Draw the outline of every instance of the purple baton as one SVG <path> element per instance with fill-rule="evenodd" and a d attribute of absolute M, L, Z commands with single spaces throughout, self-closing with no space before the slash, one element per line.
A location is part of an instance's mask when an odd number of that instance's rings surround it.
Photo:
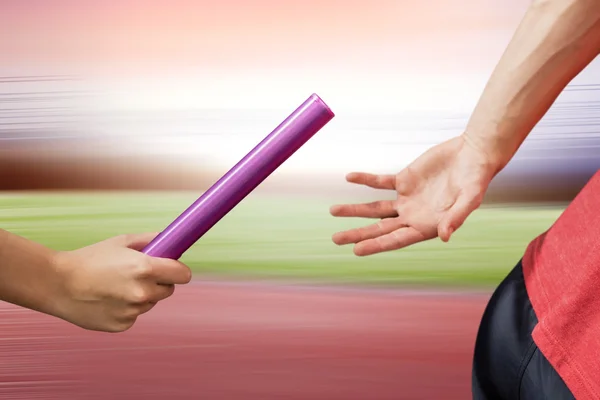
<path fill-rule="evenodd" d="M 209 189 L 151 242 L 143 249 L 143 253 L 156 257 L 177 259 L 262 182 L 334 117 L 334 114 L 318 95 L 313 94 L 272 132 Z"/>

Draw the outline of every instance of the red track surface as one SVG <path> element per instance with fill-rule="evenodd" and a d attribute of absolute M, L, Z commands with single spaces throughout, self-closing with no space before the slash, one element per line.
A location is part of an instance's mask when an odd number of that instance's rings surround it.
<path fill-rule="evenodd" d="M 178 288 L 175 295 L 138 320 L 134 328 L 124 334 L 108 334 L 84 331 L 59 320 L 0 303 L 0 399 L 246 399 L 345 399 L 470 399 L 470 372 L 473 343 L 480 317 L 488 297 L 483 295 L 423 294 L 395 291 L 372 291 L 299 288 L 269 285 L 252 285 L 202 282 Z"/>

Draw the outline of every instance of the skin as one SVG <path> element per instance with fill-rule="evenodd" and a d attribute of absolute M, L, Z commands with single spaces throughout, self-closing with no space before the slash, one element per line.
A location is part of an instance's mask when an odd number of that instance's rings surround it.
<path fill-rule="evenodd" d="M 455 231 L 460 228 L 470 214 L 479 207 L 492 179 L 505 167 L 534 127 L 545 114 L 568 83 L 588 65 L 600 52 L 600 0 L 545 0 L 533 2 L 529 8 L 489 80 L 463 134 L 431 148 L 398 174 L 382 175 L 354 172 L 347 175 L 346 181 L 376 189 L 397 191 L 397 200 L 383 200 L 365 204 L 344 204 L 331 207 L 331 215 L 338 217 L 356 217 L 380 219 L 376 223 L 334 234 L 333 241 L 339 245 L 353 244 L 355 255 L 362 256 L 400 249 L 413 244 L 438 237 L 446 243 Z"/>
<path fill-rule="evenodd" d="M 111 332 L 122 332 L 131 328 L 139 316 L 149 311 L 160 301 L 172 295 L 177 284 L 187 284 L 191 278 L 191 269 L 177 261 L 147 256 L 139 251 L 155 237 L 156 233 L 118 236 L 74 251 L 59 252 L 0 229 L 0 300 L 8 302 L 57 317 L 88 330 Z"/>
<path fill-rule="evenodd" d="M 446 242 L 480 204 L 491 180 L 507 163 L 568 82 L 590 63 L 600 50 L 600 2 L 596 0 L 546 0 L 533 2 L 490 80 L 463 134 L 433 147 L 397 175 L 375 175 L 364 173 L 352 173 L 347 176 L 348 181 L 377 189 L 395 190 L 398 196 L 396 201 L 380 201 L 368 204 L 349 204 L 333 206 L 330 211 L 334 216 L 373 218 L 381 219 L 375 224 L 335 234 L 332 240 L 339 245 L 354 244 L 354 253 L 361 256 L 399 249 L 438 236 Z M 177 261 L 150 257 L 139 252 L 156 234 L 118 236 L 74 251 L 59 252 L 0 229 L 0 300 L 55 316 L 85 329 L 119 333 L 130 328 L 140 316 L 173 294 L 175 285 L 188 283 L 192 277 L 189 268 Z"/>

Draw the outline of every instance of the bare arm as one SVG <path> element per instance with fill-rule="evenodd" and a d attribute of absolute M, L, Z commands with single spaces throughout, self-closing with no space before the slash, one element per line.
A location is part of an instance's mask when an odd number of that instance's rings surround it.
<path fill-rule="evenodd" d="M 395 190 L 398 194 L 397 201 L 383 200 L 366 204 L 345 204 L 332 206 L 331 212 L 334 216 L 345 217 L 384 218 L 377 223 L 336 233 L 332 239 L 338 245 L 355 244 L 354 253 L 361 256 L 399 249 L 437 236 L 446 242 L 481 203 L 491 180 L 509 162 L 529 133 L 547 111 L 567 84 L 594 59 L 600 50 L 600 0 L 537 0 L 532 3 L 491 77 L 463 134 L 431 148 L 396 175 L 375 175 L 362 172 L 349 174 L 347 181 L 379 189 Z"/>
<path fill-rule="evenodd" d="M 485 153 L 498 171 L 508 163 L 526 137 L 547 111 L 568 83 L 600 53 L 600 0 L 537 0 L 532 3 L 491 77 L 469 122 L 464 136 L 468 142 Z"/>
<path fill-rule="evenodd" d="M 0 230 L 0 300 L 5 301 L 25 307 L 50 314 L 56 314 L 56 300 L 63 296 L 63 289 L 64 285 L 61 281 L 60 275 L 53 264 L 55 252 L 43 246 L 3 230 Z"/>
<path fill-rule="evenodd" d="M 177 261 L 150 257 L 139 251 L 154 238 L 155 234 L 131 235 L 118 236 L 77 250 L 60 252 L 52 250 L 32 241 L 0 229 L 0 300 L 58 317 L 87 329 L 114 332 L 123 331 L 132 326 L 138 316 L 152 309 L 156 303 L 172 295 L 176 284 L 186 284 L 191 278 L 191 272 L 188 267 Z"/>

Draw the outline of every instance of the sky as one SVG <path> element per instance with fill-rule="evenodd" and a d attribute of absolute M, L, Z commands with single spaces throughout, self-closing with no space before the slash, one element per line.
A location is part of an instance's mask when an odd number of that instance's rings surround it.
<path fill-rule="evenodd" d="M 397 133 L 391 128 L 376 128 L 375 113 L 385 113 L 404 116 L 410 113 L 424 113 L 430 118 L 440 111 L 468 114 L 475 104 L 486 81 L 529 4 L 529 0 L 300 0 L 222 0 L 218 1 L 196 0 L 5 0 L 0 3 L 0 76 L 68 74 L 82 78 L 76 82 L 54 82 L 28 86 L 0 85 L 2 91 L 70 90 L 81 89 L 102 93 L 90 106 L 105 112 L 169 113 L 184 109 L 205 111 L 212 109 L 239 110 L 268 109 L 279 110 L 253 122 L 234 117 L 212 118 L 211 129 L 224 132 L 236 130 L 235 135 L 204 135 L 205 125 L 195 125 L 182 130 L 199 129 L 196 137 L 178 136 L 175 129 L 166 140 L 168 121 L 155 130 L 155 139 L 146 138 L 147 149 L 155 150 L 158 142 L 163 151 L 197 151 L 204 156 L 217 152 L 224 164 L 234 163 L 314 91 L 336 112 L 336 117 L 323 131 L 323 135 L 290 165 L 300 168 L 317 170 L 329 163 L 327 155 L 343 145 L 345 151 L 337 157 L 336 166 L 343 170 L 351 165 L 380 168 L 386 156 L 403 160 L 398 165 L 411 161 L 441 136 L 424 137 L 416 132 Z M 127 128 L 140 149 L 140 138 L 149 136 L 148 120 L 142 117 L 138 129 Z M 448 135 L 460 133 L 460 122 L 445 131 Z M 352 127 L 359 115 L 373 119 L 356 123 L 363 128 Z M 113 130 L 123 132 L 126 128 L 113 125 Z"/>

